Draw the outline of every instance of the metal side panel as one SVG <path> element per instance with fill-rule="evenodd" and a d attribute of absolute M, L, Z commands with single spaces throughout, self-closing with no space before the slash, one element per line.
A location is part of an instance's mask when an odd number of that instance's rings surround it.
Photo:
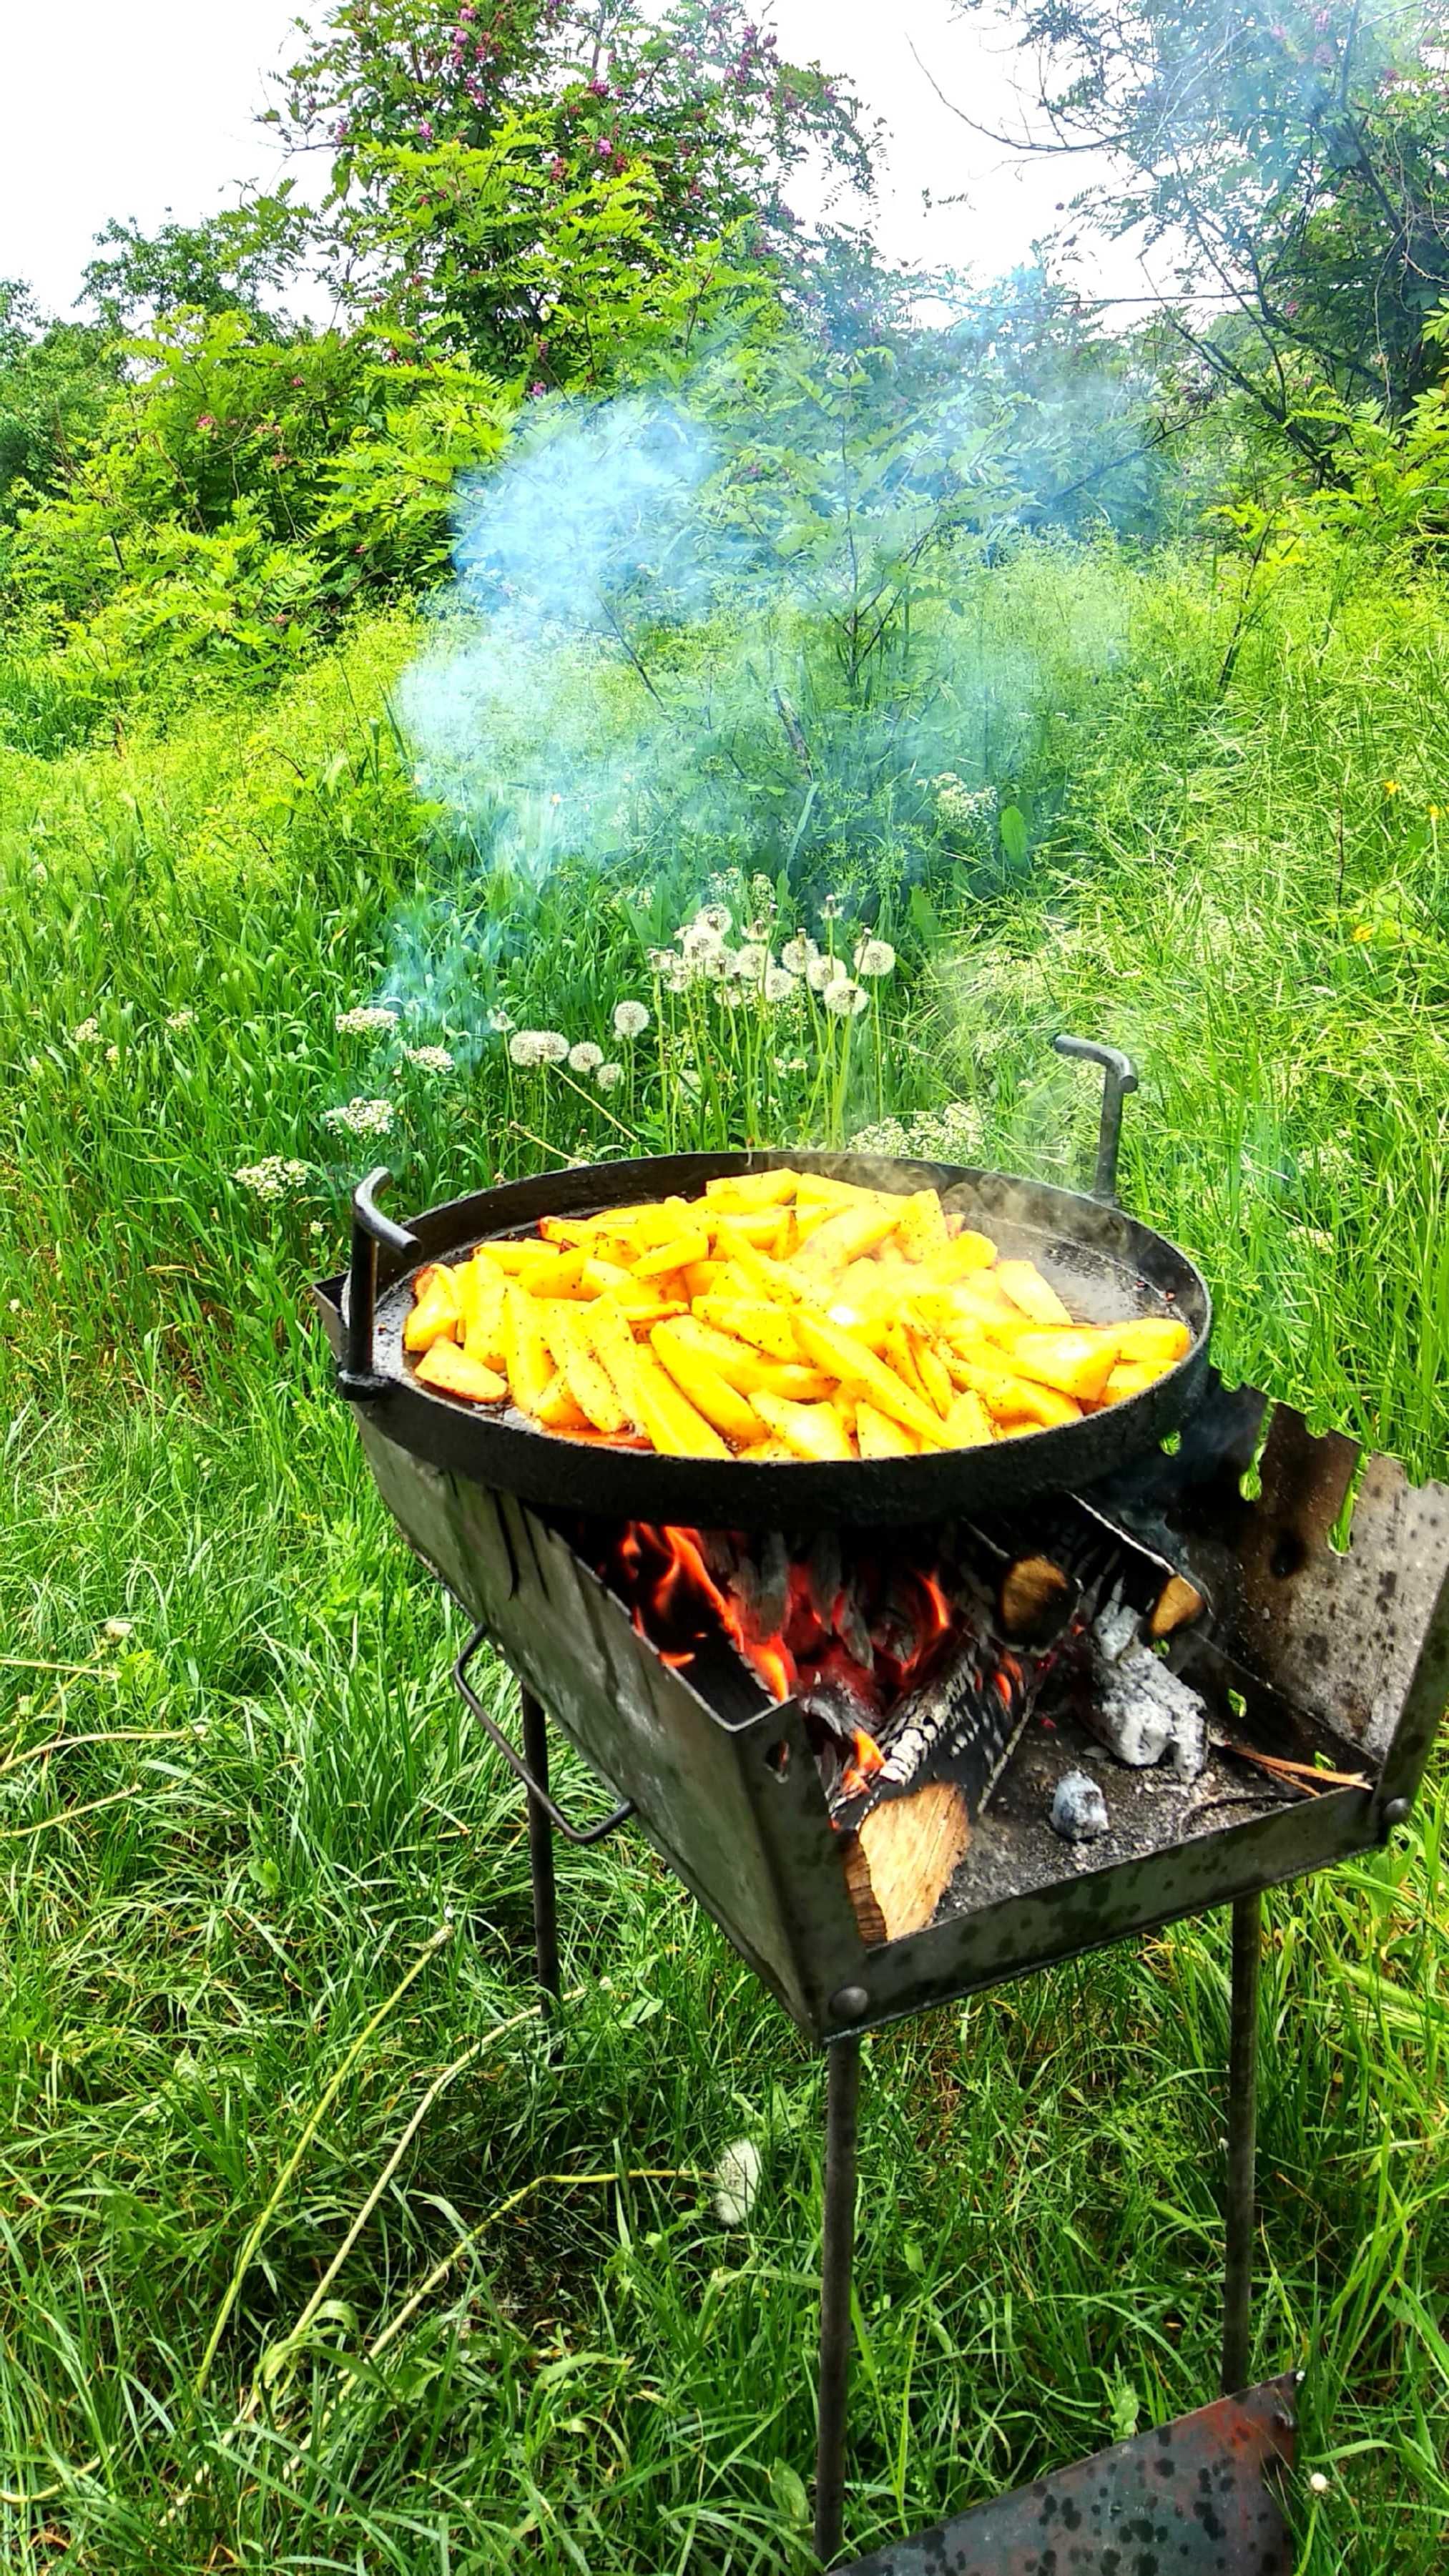
<path fill-rule="evenodd" d="M 363 1437 L 379 1489 L 409 1542 L 489 1635 L 589 1765 L 621 1797 L 633 1800 L 647 1837 L 797 2022 L 814 2037 L 824 2029 L 826 1997 L 863 1955 L 816 1769 L 794 1702 L 727 1725 L 636 1634 L 614 1598 L 557 1534 L 517 1502 L 425 1464 L 363 1424 Z M 741 1669 L 741 1706 L 753 1697 Z"/>
<path fill-rule="evenodd" d="M 1291 2375 L 1174 2420 L 838 2570 L 838 2576 L 1289 2576 L 1293 2549 L 1276 2487 L 1295 2457 L 1297 2378 Z"/>

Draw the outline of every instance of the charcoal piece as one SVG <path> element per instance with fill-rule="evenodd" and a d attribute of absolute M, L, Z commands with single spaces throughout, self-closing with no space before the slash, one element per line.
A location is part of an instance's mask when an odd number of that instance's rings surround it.
<path fill-rule="evenodd" d="M 867 1673 L 873 1672 L 875 1659 L 874 1645 L 865 1613 L 852 1580 L 847 1578 L 838 1597 L 835 1607 L 834 1633 L 850 1658 Z"/>
<path fill-rule="evenodd" d="M 748 1636 L 759 1643 L 774 1639 L 784 1634 L 789 1606 L 790 1558 L 783 1535 L 775 1531 L 733 1541 L 734 1561 L 729 1589 Z"/>
<path fill-rule="evenodd" d="M 817 1532 L 813 1538 L 805 1561 L 805 1570 L 810 1603 L 821 1626 L 827 1635 L 833 1633 L 836 1607 L 844 1581 L 840 1534 L 831 1528 Z"/>
<path fill-rule="evenodd" d="M 1207 1759 L 1207 1713 L 1203 1700 L 1140 1639 L 1138 1616 L 1129 1606 L 1114 1602 L 1095 1621 L 1092 1632 L 1094 1678 L 1082 1714 L 1090 1730 L 1128 1767 L 1145 1768 L 1164 1763 L 1182 1783 L 1197 1779 Z"/>
<path fill-rule="evenodd" d="M 1110 1822 L 1104 1796 L 1098 1783 L 1083 1771 L 1071 1771 L 1059 1779 L 1051 1804 L 1048 1821 L 1060 1838 L 1073 1844 L 1098 1839 L 1110 1830 Z"/>

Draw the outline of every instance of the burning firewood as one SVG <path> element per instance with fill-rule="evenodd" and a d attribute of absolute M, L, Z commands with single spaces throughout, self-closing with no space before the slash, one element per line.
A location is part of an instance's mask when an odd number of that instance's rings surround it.
<path fill-rule="evenodd" d="M 873 1947 L 919 1930 L 931 1921 L 971 1838 L 965 1799 L 955 1785 L 938 1781 L 873 1809 L 854 1832 L 842 1837 L 842 1855 L 847 1887 L 864 1942 Z"/>

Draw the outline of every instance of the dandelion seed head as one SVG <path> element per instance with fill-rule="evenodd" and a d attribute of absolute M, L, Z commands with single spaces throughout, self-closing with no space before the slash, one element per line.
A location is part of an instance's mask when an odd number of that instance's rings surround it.
<path fill-rule="evenodd" d="M 568 1061 L 570 1068 L 575 1072 L 586 1076 L 597 1071 L 604 1061 L 603 1050 L 592 1041 L 580 1041 L 569 1050 Z"/>
<path fill-rule="evenodd" d="M 102 1636 L 110 1642 L 123 1642 L 133 1634 L 134 1623 L 131 1619 L 123 1617 L 110 1617 L 103 1623 Z"/>
<path fill-rule="evenodd" d="M 759 2150 L 751 2139 L 735 2140 L 722 2151 L 716 2170 L 715 2211 L 721 2225 L 730 2229 L 740 2228 L 749 2217 L 757 2199 L 762 2175 L 762 2161 Z"/>
<path fill-rule="evenodd" d="M 827 985 L 822 996 L 825 1008 L 836 1016 L 844 1018 L 858 1015 L 867 1008 L 869 998 L 861 985 L 843 974 Z"/>
<path fill-rule="evenodd" d="M 798 977 L 781 967 L 769 967 L 764 974 L 763 983 L 764 999 L 772 1006 L 787 1003 L 798 990 Z"/>
<path fill-rule="evenodd" d="M 622 1039 L 630 1040 L 643 1034 L 649 1027 L 650 1015 L 646 1007 L 637 1000 L 625 999 L 615 1007 L 612 1024 L 616 1035 Z"/>
<path fill-rule="evenodd" d="M 757 942 L 746 942 L 736 951 L 734 961 L 734 972 L 744 983 L 758 983 L 764 975 L 769 963 L 768 950 L 764 944 Z"/>
<path fill-rule="evenodd" d="M 700 908 L 695 917 L 694 927 L 703 927 L 722 939 L 728 933 L 732 925 L 732 916 L 728 906 L 717 903 Z"/>
<path fill-rule="evenodd" d="M 782 964 L 796 976 L 805 974 L 810 964 L 820 953 L 816 942 L 807 936 L 798 934 L 783 944 L 781 952 Z"/>
<path fill-rule="evenodd" d="M 854 957 L 855 970 L 858 977 L 868 979 L 886 977 L 894 971 L 897 961 L 896 952 L 891 944 L 881 939 L 869 938 L 858 943 Z"/>
<path fill-rule="evenodd" d="M 611 1091 L 617 1087 L 624 1078 L 624 1066 L 617 1062 L 606 1062 L 599 1065 L 594 1076 L 597 1087 L 606 1092 Z"/>
<path fill-rule="evenodd" d="M 831 955 L 818 952 L 809 961 L 806 968 L 806 978 L 812 990 L 823 995 L 836 982 L 847 977 L 843 961 Z"/>

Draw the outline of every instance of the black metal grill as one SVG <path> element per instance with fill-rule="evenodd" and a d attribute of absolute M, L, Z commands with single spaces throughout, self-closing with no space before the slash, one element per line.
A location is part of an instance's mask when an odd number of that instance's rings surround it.
<path fill-rule="evenodd" d="M 1208 1293 L 1183 1255 L 1109 1206 L 986 1176 L 935 1173 L 992 1214 L 1031 1207 L 1051 1237 L 1030 1247 L 1080 1311 L 1135 1278 L 1137 1309 L 1169 1296 L 1196 1333 L 1192 1354 L 1158 1390 L 1075 1425 L 956 1457 L 775 1469 L 604 1453 L 474 1417 L 408 1382 L 394 1351 L 412 1266 L 557 1209 L 688 1188 L 753 1156 L 618 1167 L 511 1186 L 390 1228 L 361 1193 L 349 1314 L 341 1279 L 316 1290 L 374 1477 L 403 1533 L 477 1625 L 457 1679 L 528 1790 L 540 1977 L 558 1993 L 551 1832 L 592 1840 L 631 1816 L 809 2038 L 829 2047 L 830 2077 L 816 2534 L 827 2559 L 840 2541 L 859 2036 L 905 2015 L 1227 1900 L 1234 1904 L 1234 1996 L 1224 2386 L 1238 2388 L 1246 2372 L 1252 2220 L 1254 2029 L 1261 1890 L 1378 1843 L 1409 1810 L 1449 1688 L 1449 1490 L 1412 1486 L 1401 1471 L 1208 1367 Z M 1109 1560 L 1120 1590 L 1144 1608 L 1171 1574 L 1206 1605 L 1171 1641 L 1171 1663 L 1206 1705 L 1211 1753 L 1190 1790 L 1125 1785 L 1089 1855 L 1067 1849 L 1045 1818 L 1053 1784 L 1092 1746 L 1066 1707 L 1047 1726 L 1026 1719 L 933 1919 L 900 1939 L 873 1938 L 852 1897 L 805 1711 L 796 1697 L 777 1703 L 723 1634 L 681 1670 L 643 1632 L 601 1567 L 620 1519 L 702 1528 L 896 1526 L 971 1515 L 992 1535 L 1007 1505 L 1020 1525 L 1052 1529 L 1085 1582 Z M 608 1791 L 610 1808 L 593 1821 L 566 1816 L 549 1794 L 545 1708 Z M 468 1687 L 468 1660 L 487 1636 L 523 1683 L 524 1750 L 508 1744 Z M 1110 1186 L 1117 1108 L 1131 1068 L 1113 1077 L 1100 1176 Z M 1311 1788 L 1315 1763 L 1363 1785 Z M 1267 2554 L 1214 2561 L 1231 2569 L 1279 2563 Z M 372 1312 L 379 1239 L 390 1267 Z M 1303 1767 L 1272 1775 L 1251 1756 Z"/>

